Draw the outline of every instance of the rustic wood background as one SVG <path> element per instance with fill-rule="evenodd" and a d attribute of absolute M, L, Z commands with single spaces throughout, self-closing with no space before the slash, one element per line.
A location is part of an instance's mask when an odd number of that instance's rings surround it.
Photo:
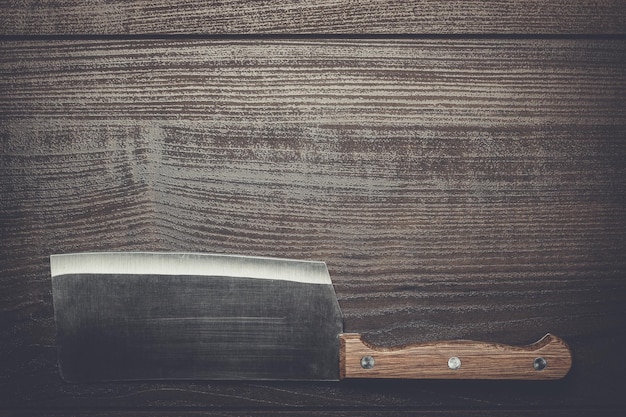
<path fill-rule="evenodd" d="M 338 1 L 86 1 L 82 0 L 30 1 L 0 1 L 0 414 L 21 415 L 442 415 L 623 415 L 626 330 L 626 6 L 623 1 Z M 191 382 L 67 384 L 58 377 L 48 256 L 52 253 L 94 250 L 166 250 L 232 253 L 323 260 L 328 263 L 349 332 L 364 332 L 370 341 L 384 345 L 463 338 L 527 345 L 550 331 L 569 341 L 575 361 L 569 377 L 557 382 L 344 381 L 336 383 Z"/>

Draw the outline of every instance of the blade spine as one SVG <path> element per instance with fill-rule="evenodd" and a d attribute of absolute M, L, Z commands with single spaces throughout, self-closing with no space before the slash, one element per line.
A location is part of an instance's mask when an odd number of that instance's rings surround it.
<path fill-rule="evenodd" d="M 325 262 L 271 257 L 227 254 L 191 252 L 139 251 L 135 252 L 113 251 L 99 251 L 97 252 L 81 252 L 50 255 L 51 278 L 72 274 L 89 273 L 101 275 L 127 274 L 146 275 L 187 275 L 210 276 L 233 276 L 260 279 L 271 279 L 323 285 L 333 285 Z M 127 264 L 123 264 L 134 258 L 145 263 L 149 258 L 158 259 L 168 258 L 169 268 L 162 270 L 157 270 L 155 265 L 143 265 L 132 268 Z M 93 265 L 94 260 L 116 261 L 117 265 Z M 238 268 L 228 265 L 228 261 L 240 261 Z M 201 266 L 207 267 L 207 271 L 198 271 Z M 269 262 L 276 270 L 270 272 Z M 254 261 L 259 269 L 265 268 L 265 272 L 255 268 Z M 231 269 L 234 273 L 225 273 L 226 269 Z M 234 270 L 239 268 L 242 272 L 235 274 Z M 219 268 L 215 268 L 215 263 L 220 264 Z M 204 265 L 198 266 L 199 262 L 203 261 Z"/>

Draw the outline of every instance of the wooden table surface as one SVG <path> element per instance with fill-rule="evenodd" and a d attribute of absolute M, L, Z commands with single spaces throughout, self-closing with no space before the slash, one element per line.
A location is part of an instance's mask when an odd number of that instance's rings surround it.
<path fill-rule="evenodd" d="M 101 1 L 65 0 L 48 2 L 0 1 L 0 415 L 164 416 L 217 415 L 481 415 L 625 415 L 622 381 L 626 369 L 623 351 L 626 342 L 626 5 L 621 1 L 340 1 Z M 470 339 L 529 345 L 549 331 L 564 338 L 572 348 L 575 363 L 566 379 L 549 382 L 518 382 L 369 380 L 316 383 L 202 381 L 66 384 L 58 375 L 48 255 L 91 250 L 170 250 L 270 256 L 327 261 L 348 331 L 364 333 L 370 342 L 385 346 L 445 339 Z"/>

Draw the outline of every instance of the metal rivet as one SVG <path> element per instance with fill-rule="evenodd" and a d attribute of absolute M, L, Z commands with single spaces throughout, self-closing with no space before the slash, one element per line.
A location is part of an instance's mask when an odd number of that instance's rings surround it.
<path fill-rule="evenodd" d="M 371 356 L 365 356 L 361 358 L 361 367 L 364 369 L 371 369 L 374 367 L 375 361 L 373 357 Z"/>
<path fill-rule="evenodd" d="M 457 357 L 450 357 L 448 361 L 448 367 L 452 370 L 458 370 L 461 366 L 461 360 Z"/>
<path fill-rule="evenodd" d="M 539 357 L 535 359 L 533 363 L 533 367 L 536 371 L 540 371 L 544 370 L 547 366 L 547 362 L 543 357 Z"/>

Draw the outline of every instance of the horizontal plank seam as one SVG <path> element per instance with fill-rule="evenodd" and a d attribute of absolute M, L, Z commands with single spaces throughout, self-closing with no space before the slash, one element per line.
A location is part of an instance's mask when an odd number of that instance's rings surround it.
<path fill-rule="evenodd" d="M 0 41 L 44 41 L 57 40 L 61 41 L 80 40 L 86 41 L 93 40 L 194 40 L 278 40 L 300 39 L 339 40 L 345 39 L 352 40 L 390 40 L 394 39 L 417 40 L 463 40 L 467 39 L 486 40 L 516 40 L 520 39 L 539 40 L 626 40 L 626 34 L 579 34 L 575 33 L 563 34 L 522 34 L 482 34 L 478 33 L 460 34 L 438 34 L 434 33 L 414 34 L 325 34 L 236 34 L 147 34 L 82 34 L 60 35 L 0 35 Z"/>
<path fill-rule="evenodd" d="M 322 405 L 318 407 L 310 406 L 285 405 L 285 406 L 252 407 L 238 406 L 211 406 L 209 411 L 234 412 L 248 412 L 252 411 L 258 413 L 281 412 L 339 412 L 357 412 L 377 411 L 385 413 L 402 412 L 434 412 L 441 413 L 446 412 L 469 411 L 473 413 L 514 412 L 557 411 L 574 411 L 578 412 L 589 411 L 626 411 L 626 406 L 607 406 L 603 405 L 585 406 L 569 406 L 565 405 L 541 406 L 497 407 L 459 407 L 422 407 L 410 406 L 406 407 L 398 406 L 331 406 Z M 27 412 L 48 414 L 61 413 L 85 413 L 105 411 L 110 412 L 120 412 L 149 413 L 153 414 L 177 412 L 207 412 L 207 407 L 199 406 L 187 406 L 177 407 L 171 406 L 161 407 L 121 407 L 91 406 L 87 407 L 50 407 L 42 408 L 36 407 L 0 408 L 0 414 L 7 412 Z M 550 385 L 554 382 L 546 382 Z"/>

